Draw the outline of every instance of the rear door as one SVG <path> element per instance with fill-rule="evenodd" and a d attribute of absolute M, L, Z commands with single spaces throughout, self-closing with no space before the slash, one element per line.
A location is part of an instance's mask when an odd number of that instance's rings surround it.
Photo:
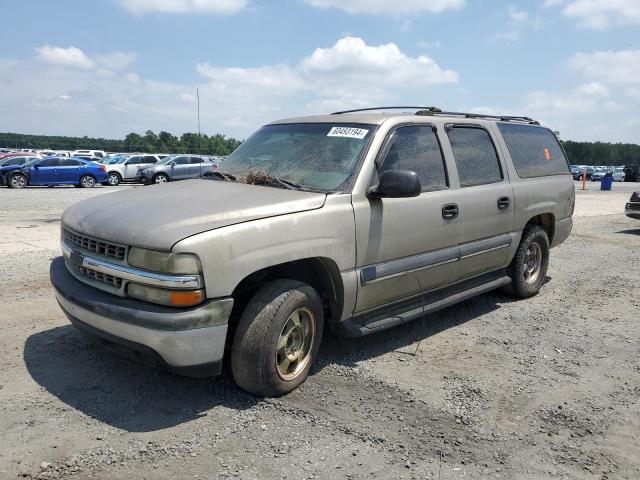
<path fill-rule="evenodd" d="M 58 172 L 58 179 L 59 183 L 72 184 L 78 184 L 80 176 L 81 168 L 84 164 L 77 160 L 73 159 L 60 159 L 60 164 Z"/>
<path fill-rule="evenodd" d="M 203 158 L 199 157 L 191 157 L 191 162 L 189 170 L 189 178 L 200 178 L 203 172 L 203 168 L 206 164 L 204 162 Z"/>
<path fill-rule="evenodd" d="M 465 124 L 447 124 L 446 130 L 458 174 L 460 187 L 457 197 L 462 223 L 458 279 L 463 279 L 504 267 L 507 263 L 511 245 L 515 238 L 512 234 L 514 222 L 514 212 L 513 191 L 506 174 L 507 170 L 498 153 L 494 139 L 488 130 L 479 125 Z"/>
<path fill-rule="evenodd" d="M 137 175 L 139 167 L 143 164 L 143 156 L 137 155 L 128 158 L 125 162 L 124 173 L 124 178 L 128 180 L 134 179 Z"/>

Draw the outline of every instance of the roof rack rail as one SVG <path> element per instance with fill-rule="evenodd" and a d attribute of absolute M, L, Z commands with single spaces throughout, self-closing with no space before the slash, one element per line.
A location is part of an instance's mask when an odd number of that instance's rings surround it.
<path fill-rule="evenodd" d="M 374 107 L 357 109 L 335 112 L 331 115 L 339 115 L 343 114 L 382 110 L 406 109 L 417 110 L 414 115 L 436 116 L 453 116 L 474 119 L 489 119 L 507 122 L 517 122 L 535 125 L 541 125 L 538 121 L 526 116 L 505 116 L 476 113 L 454 112 L 443 111 L 437 107 L 429 106 L 389 106 L 387 107 Z"/>
<path fill-rule="evenodd" d="M 342 114 L 363 112 L 370 111 L 381 110 L 402 109 L 406 109 L 426 111 L 430 111 L 437 112 L 441 110 L 436 107 L 420 106 L 388 106 L 386 107 L 373 107 L 357 109 L 335 112 L 332 113 L 332 115 L 338 115 Z"/>
<path fill-rule="evenodd" d="M 512 121 L 536 125 L 540 125 L 539 122 L 529 117 L 523 116 L 513 116 L 493 115 L 477 113 L 454 112 L 442 111 L 432 112 L 434 111 L 418 111 L 415 115 L 432 115 L 451 116 L 455 116 L 473 119 L 487 119 L 498 120 L 508 122 Z"/>

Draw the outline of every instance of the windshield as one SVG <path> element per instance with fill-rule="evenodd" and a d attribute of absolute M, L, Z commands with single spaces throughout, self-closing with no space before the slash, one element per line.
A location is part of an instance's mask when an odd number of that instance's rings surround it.
<path fill-rule="evenodd" d="M 376 127 L 372 125 L 338 123 L 334 124 L 324 123 L 322 124 L 293 124 L 271 125 L 261 128 L 224 160 L 218 172 L 240 178 L 256 172 L 308 188 L 330 191 L 337 190 L 350 179 L 364 152 L 366 146 L 373 135 Z"/>
<path fill-rule="evenodd" d="M 124 162 L 128 157 L 124 156 L 116 156 L 112 158 L 106 163 L 111 164 L 119 164 Z"/>

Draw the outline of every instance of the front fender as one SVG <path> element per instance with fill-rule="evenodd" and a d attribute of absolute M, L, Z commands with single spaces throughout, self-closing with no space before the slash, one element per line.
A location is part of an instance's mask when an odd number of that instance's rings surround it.
<path fill-rule="evenodd" d="M 354 268 L 355 262 L 355 236 L 353 212 L 349 195 L 329 195 L 324 206 L 318 209 L 266 218 L 229 226 L 195 235 L 180 241 L 173 246 L 172 251 L 196 253 L 202 262 L 207 298 L 215 298 L 231 295 L 235 288 L 244 278 L 257 271 L 292 261 L 318 257 L 331 259 L 342 272 Z"/>

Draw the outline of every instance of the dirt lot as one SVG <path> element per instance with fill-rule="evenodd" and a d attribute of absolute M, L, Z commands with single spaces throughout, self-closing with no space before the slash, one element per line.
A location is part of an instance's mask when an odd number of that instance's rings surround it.
<path fill-rule="evenodd" d="M 411 324 L 358 340 L 325 337 L 321 357 L 309 380 L 296 392 L 278 400 L 258 400 L 238 390 L 228 378 L 198 380 L 183 378 L 128 362 L 89 341 L 70 326 L 56 304 L 48 280 L 48 262 L 58 254 L 59 215 L 66 206 L 81 199 L 111 192 L 114 188 L 0 190 L 0 282 L 2 297 L 0 348 L 0 478 L 182 478 L 304 478 L 537 479 L 640 479 L 640 223 L 621 214 L 634 185 L 615 183 L 613 192 L 597 192 L 597 184 L 589 184 L 587 193 L 578 191 L 574 231 L 568 242 L 553 250 L 548 281 L 538 296 L 518 303 L 498 293 L 484 295 Z"/>

